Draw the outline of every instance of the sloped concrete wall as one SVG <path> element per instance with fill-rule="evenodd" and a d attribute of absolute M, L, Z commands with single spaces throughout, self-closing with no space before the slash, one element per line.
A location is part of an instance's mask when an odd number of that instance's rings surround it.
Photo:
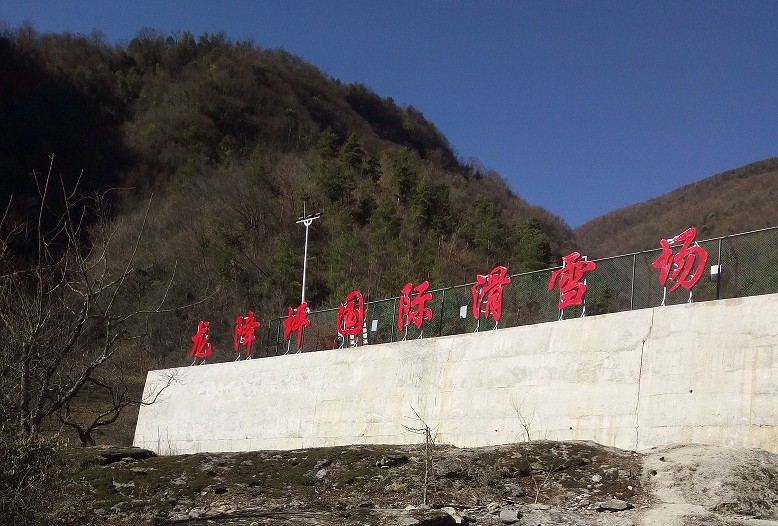
<path fill-rule="evenodd" d="M 500 444 L 531 439 L 584 439 L 627 449 L 640 449 L 673 442 L 686 442 L 754 446 L 778 452 L 778 319 L 778 295 L 756 297 L 649 309 L 456 336 L 149 372 L 144 396 L 149 398 L 172 377 L 173 381 L 153 404 L 140 409 L 134 444 L 163 453 L 284 449 L 364 443 L 418 443 L 422 438 L 412 430 L 429 424 L 437 442 L 465 447 Z"/>

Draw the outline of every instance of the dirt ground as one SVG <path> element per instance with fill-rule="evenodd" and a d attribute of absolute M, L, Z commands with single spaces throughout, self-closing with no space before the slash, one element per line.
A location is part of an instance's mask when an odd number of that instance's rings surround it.
<path fill-rule="evenodd" d="M 83 523 L 121 525 L 239 525 L 243 526 L 310 525 L 369 525 L 428 526 L 454 524 L 497 525 L 592 525 L 619 526 L 718 525 L 778 526 L 778 456 L 761 450 L 694 445 L 671 446 L 640 452 L 624 451 L 588 442 L 533 441 L 501 446 L 466 449 L 444 446 L 392 446 L 365 445 L 277 452 L 269 451 L 156 457 L 132 448 L 88 448 L 69 451 L 67 461 L 72 480 L 68 492 L 72 507 L 83 512 Z"/>

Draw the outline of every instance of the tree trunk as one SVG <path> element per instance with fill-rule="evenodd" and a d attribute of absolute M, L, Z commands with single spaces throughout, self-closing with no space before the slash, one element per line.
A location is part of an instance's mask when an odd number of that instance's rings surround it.
<path fill-rule="evenodd" d="M 21 427 L 24 433 L 28 435 L 32 434 L 32 427 L 30 417 L 31 387 L 30 382 L 30 370 L 31 354 L 30 349 L 27 345 L 23 345 L 21 356 L 21 371 L 19 401 L 19 415 Z"/>

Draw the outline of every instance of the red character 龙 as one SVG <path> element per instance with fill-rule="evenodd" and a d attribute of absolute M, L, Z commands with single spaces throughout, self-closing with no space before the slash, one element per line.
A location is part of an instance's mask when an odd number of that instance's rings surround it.
<path fill-rule="evenodd" d="M 429 285 L 429 281 L 425 281 L 414 287 L 412 283 L 408 283 L 403 287 L 398 310 L 398 327 L 401 331 L 405 330 L 408 325 L 415 324 L 420 331 L 424 320 L 432 321 L 433 317 L 433 312 L 430 308 L 426 307 L 426 303 L 432 299 L 432 294 L 428 292 Z M 414 297 L 411 297 L 412 293 L 416 293 Z"/>
<path fill-rule="evenodd" d="M 234 348 L 240 359 L 240 346 L 245 345 L 247 353 L 247 358 L 251 358 L 251 349 L 253 341 L 255 341 L 256 337 L 255 333 L 256 329 L 260 327 L 260 323 L 255 320 L 253 311 L 249 311 L 247 316 L 241 316 L 237 318 L 234 333 Z"/>
<path fill-rule="evenodd" d="M 552 272 L 548 285 L 548 290 L 553 290 L 557 283 L 560 290 L 560 299 L 558 307 L 561 310 L 571 306 L 583 305 L 586 289 L 585 274 L 596 269 L 596 263 L 592 261 L 588 261 L 585 256 L 582 260 L 579 252 L 573 252 L 562 258 L 563 262 L 562 268 Z"/>
<path fill-rule="evenodd" d="M 502 310 L 503 286 L 510 283 L 511 279 L 507 274 L 507 268 L 503 266 L 497 266 L 491 270 L 489 274 L 485 275 L 478 275 L 475 283 L 472 288 L 473 304 L 473 312 L 474 318 L 480 321 L 481 314 L 486 319 L 492 316 L 497 323 L 501 320 Z"/>
<path fill-rule="evenodd" d="M 210 324 L 210 321 L 199 321 L 196 334 L 192 337 L 193 345 L 189 356 L 194 358 L 193 365 L 197 359 L 203 359 L 203 360 L 212 355 L 213 351 L 212 346 L 209 340 L 208 332 Z"/>
<path fill-rule="evenodd" d="M 284 334 L 284 338 L 288 340 L 293 331 L 297 333 L 297 349 L 300 350 L 302 346 L 304 327 L 309 325 L 312 323 L 308 318 L 308 306 L 307 302 L 303 302 L 297 309 L 288 308 L 288 317 L 283 323 L 285 329 Z"/>

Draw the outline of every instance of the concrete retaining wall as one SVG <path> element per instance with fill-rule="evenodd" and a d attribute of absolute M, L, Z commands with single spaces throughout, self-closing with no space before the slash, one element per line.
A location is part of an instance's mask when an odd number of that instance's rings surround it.
<path fill-rule="evenodd" d="M 149 372 L 144 396 L 150 398 L 172 375 L 175 379 L 154 404 L 140 408 L 134 444 L 163 453 L 288 449 L 361 443 L 418 443 L 422 438 L 408 429 L 430 425 L 436 441 L 464 447 L 500 444 L 531 439 L 584 439 L 627 449 L 640 449 L 676 442 L 693 442 L 760 447 L 778 453 L 778 294 L 747 298 L 656 308 L 463 335 Z"/>

